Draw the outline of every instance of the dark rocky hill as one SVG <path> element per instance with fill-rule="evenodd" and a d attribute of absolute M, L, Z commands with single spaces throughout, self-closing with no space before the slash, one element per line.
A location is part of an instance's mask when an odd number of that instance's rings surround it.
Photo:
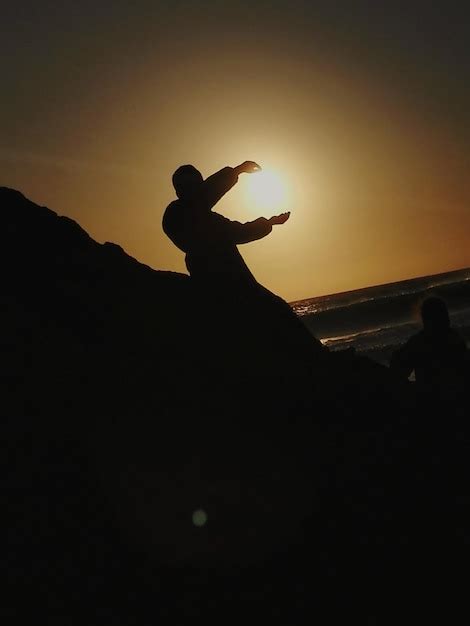
<path fill-rule="evenodd" d="M 93 605 L 95 623 L 143 623 L 178 610 L 186 616 L 253 612 L 280 623 L 296 623 L 319 603 L 340 595 L 345 608 L 387 590 L 385 580 L 416 568 L 425 569 L 445 551 L 442 541 L 430 546 L 443 522 L 442 509 L 457 511 L 448 489 L 464 477 L 462 403 L 434 419 L 412 389 L 393 380 L 386 369 L 350 354 L 329 355 L 283 307 L 284 303 L 268 292 L 244 303 L 229 294 L 200 295 L 185 275 L 153 270 L 130 257 L 117 244 L 98 244 L 76 223 L 30 201 L 16 191 L 0 187 L 2 283 L 0 317 L 2 402 L 4 409 L 2 435 L 7 454 L 5 560 L 14 589 L 24 596 L 37 595 L 36 615 L 60 603 L 67 623 L 93 623 L 86 608 Z M 192 514 L 201 509 L 208 516 L 205 526 L 195 527 Z M 455 538 L 463 527 L 460 521 L 446 529 Z M 440 442 L 444 420 L 447 436 Z"/>

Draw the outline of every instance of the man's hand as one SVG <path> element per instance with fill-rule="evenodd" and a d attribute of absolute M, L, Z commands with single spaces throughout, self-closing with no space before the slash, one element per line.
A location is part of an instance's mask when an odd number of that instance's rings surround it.
<path fill-rule="evenodd" d="M 268 220 L 271 225 L 278 225 L 283 224 L 289 219 L 290 215 L 290 211 L 289 211 L 276 216 L 273 216 Z"/>
<path fill-rule="evenodd" d="M 262 168 L 256 163 L 253 161 L 246 161 L 241 164 L 235 167 L 234 170 L 235 170 L 237 174 L 244 173 L 253 173 L 261 171 Z"/>

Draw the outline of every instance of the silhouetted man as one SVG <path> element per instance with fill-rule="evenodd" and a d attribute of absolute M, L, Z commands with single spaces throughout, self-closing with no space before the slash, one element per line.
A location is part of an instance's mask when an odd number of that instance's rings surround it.
<path fill-rule="evenodd" d="M 323 344 L 314 338 L 286 302 L 259 284 L 251 273 L 238 250 L 237 245 L 261 239 L 270 233 L 274 225 L 284 224 L 290 216 L 290 211 L 267 219 L 262 217 L 250 222 L 242 223 L 230 220 L 212 210 L 215 205 L 236 183 L 240 174 L 260 171 L 260 166 L 249 160 L 236 167 L 226 167 L 204 180 L 200 172 L 193 165 L 183 165 L 173 173 L 173 182 L 178 198 L 167 207 L 163 217 L 163 230 L 177 247 L 186 253 L 186 266 L 198 289 L 210 297 L 222 297 L 221 305 L 224 309 L 224 315 L 220 322 L 231 327 L 230 334 L 239 345 L 241 351 L 254 340 L 259 347 L 264 340 L 271 350 L 274 336 L 279 351 L 290 351 L 295 361 L 302 354 L 310 360 L 312 353 L 324 352 Z"/>
<path fill-rule="evenodd" d="M 424 301 L 421 308 L 421 313 L 423 329 L 408 340 L 406 344 L 393 354 L 390 365 L 392 369 L 402 377 L 407 379 L 414 370 L 416 382 L 430 388 L 455 383 L 464 374 L 467 356 L 467 351 L 465 342 L 458 332 L 451 327 L 447 307 L 444 301 L 434 296 Z"/>
<path fill-rule="evenodd" d="M 173 183 L 178 199 L 168 206 L 163 217 L 163 230 L 177 247 L 186 253 L 186 265 L 191 277 L 201 282 L 216 282 L 219 286 L 244 286 L 257 283 L 238 250 L 237 245 L 261 239 L 271 232 L 273 226 L 285 223 L 289 217 L 289 212 L 268 219 L 261 217 L 253 221 L 245 223 L 234 221 L 212 211 L 215 204 L 237 183 L 240 173 L 254 173 L 262 169 L 253 161 L 247 161 L 236 167 L 226 167 L 204 180 L 200 172 L 193 165 L 184 165 L 177 169 L 173 175 Z"/>

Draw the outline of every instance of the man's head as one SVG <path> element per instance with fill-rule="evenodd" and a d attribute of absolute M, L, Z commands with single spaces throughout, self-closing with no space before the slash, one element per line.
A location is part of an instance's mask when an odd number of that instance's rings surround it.
<path fill-rule="evenodd" d="M 423 301 L 421 308 L 421 315 L 424 329 L 433 332 L 447 330 L 450 326 L 450 321 L 446 303 L 442 299 L 435 297 L 430 297 Z"/>
<path fill-rule="evenodd" d="M 177 195 L 179 199 L 190 196 L 200 186 L 203 181 L 202 174 L 192 165 L 182 165 L 174 173 L 172 177 L 172 181 Z"/>

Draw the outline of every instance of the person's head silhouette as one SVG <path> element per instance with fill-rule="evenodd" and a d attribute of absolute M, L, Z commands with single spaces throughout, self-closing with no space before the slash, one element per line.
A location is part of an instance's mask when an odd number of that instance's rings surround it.
<path fill-rule="evenodd" d="M 174 173 L 172 177 L 172 181 L 177 195 L 179 199 L 190 196 L 200 186 L 204 179 L 201 173 L 192 165 L 182 165 Z"/>
<path fill-rule="evenodd" d="M 432 333 L 447 331 L 450 327 L 450 322 L 449 315 L 446 303 L 442 299 L 435 297 L 429 297 L 422 303 L 421 310 L 421 317 L 425 331 Z"/>

